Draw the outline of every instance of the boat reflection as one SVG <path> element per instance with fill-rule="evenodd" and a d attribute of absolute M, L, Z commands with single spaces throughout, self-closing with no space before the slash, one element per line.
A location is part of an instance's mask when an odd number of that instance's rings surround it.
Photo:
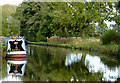
<path fill-rule="evenodd" d="M 16 58 L 12 60 L 9 60 L 8 58 L 7 63 L 7 71 L 8 75 L 16 76 L 21 77 L 23 76 L 25 71 L 25 67 L 27 63 L 27 59 L 25 58 Z"/>
<path fill-rule="evenodd" d="M 7 58 L 7 72 L 8 76 L 2 79 L 1 81 L 6 81 L 4 82 L 9 81 L 19 81 L 19 83 L 22 83 L 22 79 L 21 78 L 24 74 L 25 73 L 25 69 L 27 62 L 27 58 L 12 58 L 14 59 Z"/>

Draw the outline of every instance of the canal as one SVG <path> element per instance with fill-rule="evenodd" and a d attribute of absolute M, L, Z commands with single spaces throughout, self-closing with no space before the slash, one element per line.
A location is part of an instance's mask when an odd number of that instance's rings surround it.
<path fill-rule="evenodd" d="M 7 63 L 3 58 L 2 65 L 2 77 L 1 81 L 113 81 L 117 81 L 120 76 L 120 60 L 115 58 L 112 56 L 99 54 L 96 52 L 82 51 L 78 50 L 74 50 L 66 48 L 50 47 L 35 45 L 28 45 L 27 48 L 27 54 L 28 52 L 27 59 L 27 63 L 25 67 L 25 72 L 23 76 L 22 77 L 14 78 L 14 80 L 13 79 L 12 77 L 8 76 L 6 72 L 7 70 Z"/>

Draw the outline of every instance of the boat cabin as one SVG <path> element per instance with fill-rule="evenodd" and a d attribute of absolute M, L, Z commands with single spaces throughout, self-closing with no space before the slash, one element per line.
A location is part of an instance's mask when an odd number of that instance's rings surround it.
<path fill-rule="evenodd" d="M 13 51 L 26 51 L 25 44 L 25 43 L 24 39 L 12 39 L 8 40 L 8 46 L 7 50 L 8 52 Z"/>
<path fill-rule="evenodd" d="M 27 53 L 25 44 L 25 40 L 21 38 L 22 39 L 9 39 L 8 42 L 7 55 L 7 57 L 27 57 Z"/>

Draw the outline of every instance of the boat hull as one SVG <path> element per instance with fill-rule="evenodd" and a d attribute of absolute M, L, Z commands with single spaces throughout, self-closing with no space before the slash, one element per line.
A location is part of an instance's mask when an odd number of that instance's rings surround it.
<path fill-rule="evenodd" d="M 27 55 L 25 54 L 10 54 L 12 55 L 7 55 L 7 57 L 27 57 Z"/>
<path fill-rule="evenodd" d="M 7 58 L 26 58 L 27 56 L 27 55 L 26 51 L 21 51 L 23 52 L 19 51 L 15 51 L 13 52 L 8 52 L 7 54 Z"/>
<path fill-rule="evenodd" d="M 7 60 L 16 61 L 26 61 L 28 59 L 26 58 L 7 58 Z"/>

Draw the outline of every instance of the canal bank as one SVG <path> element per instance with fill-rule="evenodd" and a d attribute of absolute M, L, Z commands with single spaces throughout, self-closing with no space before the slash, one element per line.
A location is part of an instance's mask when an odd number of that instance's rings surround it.
<path fill-rule="evenodd" d="M 80 45 L 72 43 L 66 43 L 62 42 L 64 43 L 56 42 L 32 42 L 28 41 L 28 44 L 37 45 L 45 46 L 58 47 L 66 48 L 75 49 L 83 50 L 84 51 L 85 50 L 95 52 L 99 52 L 97 53 L 104 54 L 115 55 L 116 56 L 118 52 L 118 45 L 111 45 L 113 44 L 109 45 L 102 45 L 94 43 L 88 44 L 90 43 L 86 44 L 84 43 Z"/>

